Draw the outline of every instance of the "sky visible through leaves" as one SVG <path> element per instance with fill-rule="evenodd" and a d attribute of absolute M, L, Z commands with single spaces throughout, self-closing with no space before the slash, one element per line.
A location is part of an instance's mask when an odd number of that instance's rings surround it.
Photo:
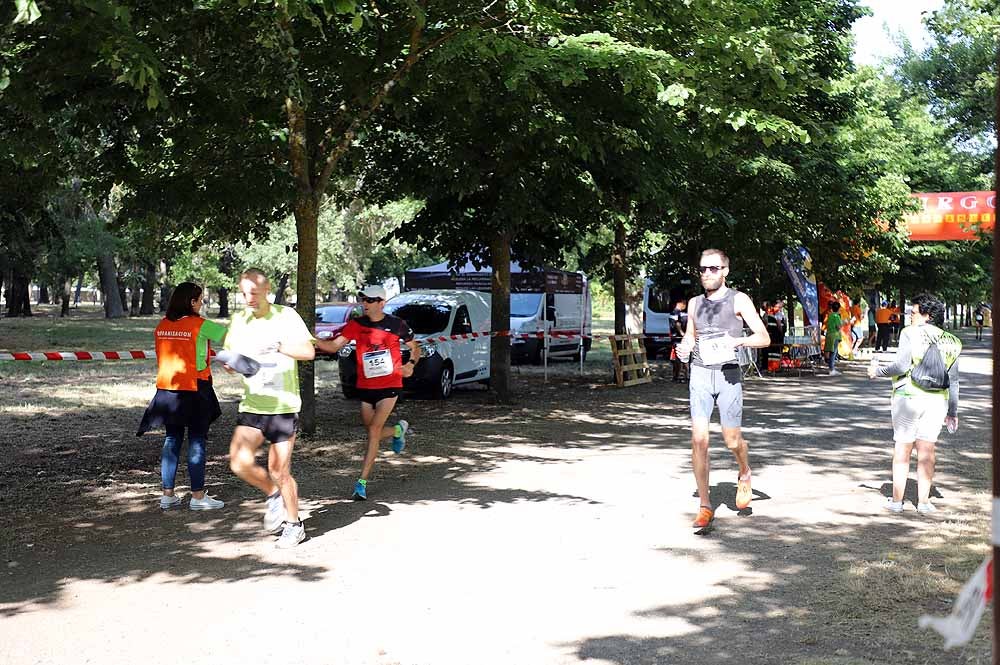
<path fill-rule="evenodd" d="M 898 54 L 898 49 L 895 43 L 895 35 L 903 32 L 917 51 L 929 43 L 926 31 L 922 23 L 922 13 L 936 11 L 944 5 L 943 0 L 867 0 L 866 5 L 874 12 L 873 16 L 862 18 L 854 24 L 853 31 L 856 41 L 856 49 L 854 61 L 857 65 L 873 65 L 884 59 Z"/>

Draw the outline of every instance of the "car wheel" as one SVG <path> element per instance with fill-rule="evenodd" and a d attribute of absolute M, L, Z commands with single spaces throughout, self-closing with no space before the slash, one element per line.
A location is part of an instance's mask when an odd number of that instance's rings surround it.
<path fill-rule="evenodd" d="M 437 383 L 435 387 L 435 396 L 439 399 L 447 399 L 452 394 L 454 376 L 452 367 L 449 363 L 445 363 L 442 367 L 438 377 Z"/>

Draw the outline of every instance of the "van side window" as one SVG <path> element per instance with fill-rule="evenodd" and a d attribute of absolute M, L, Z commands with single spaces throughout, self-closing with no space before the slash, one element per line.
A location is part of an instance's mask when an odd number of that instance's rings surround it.
<path fill-rule="evenodd" d="M 452 334 L 465 334 L 473 332 L 470 315 L 467 306 L 463 305 L 458 308 L 456 313 L 452 331 Z"/>
<path fill-rule="evenodd" d="M 668 290 L 659 289 L 651 286 L 648 290 L 648 309 L 655 313 L 670 313 L 670 294 Z"/>

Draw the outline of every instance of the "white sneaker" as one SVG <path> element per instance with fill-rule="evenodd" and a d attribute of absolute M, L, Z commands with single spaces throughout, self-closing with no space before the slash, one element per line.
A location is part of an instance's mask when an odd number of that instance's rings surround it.
<path fill-rule="evenodd" d="M 925 514 L 933 513 L 937 511 L 937 509 L 931 502 L 927 502 L 918 504 L 917 509 L 918 512 Z"/>
<path fill-rule="evenodd" d="M 895 502 L 889 496 L 885 505 L 885 509 L 891 512 L 895 513 L 899 513 L 903 512 L 903 501 Z"/>
<path fill-rule="evenodd" d="M 189 506 L 190 510 L 196 511 L 220 509 L 225 505 L 223 501 L 211 497 L 206 493 L 203 498 L 199 499 L 193 497 L 190 499 Z"/>
<path fill-rule="evenodd" d="M 839 375 L 842 373 L 841 372 L 835 369 L 829 372 L 829 375 L 834 376 Z"/>
<path fill-rule="evenodd" d="M 180 507 L 182 501 L 180 497 L 176 495 L 167 496 L 165 495 L 160 497 L 159 505 L 162 510 L 168 510 L 174 508 Z"/>
<path fill-rule="evenodd" d="M 279 493 L 277 496 L 266 498 L 266 508 L 263 520 L 264 530 L 269 533 L 274 533 L 281 529 L 283 523 L 287 517 L 282 497 Z"/>
<path fill-rule="evenodd" d="M 276 547 L 280 549 L 287 549 L 295 547 L 305 539 L 304 525 L 300 522 L 299 524 L 293 524 L 289 522 L 284 522 L 282 531 L 280 536 L 276 542 Z"/>

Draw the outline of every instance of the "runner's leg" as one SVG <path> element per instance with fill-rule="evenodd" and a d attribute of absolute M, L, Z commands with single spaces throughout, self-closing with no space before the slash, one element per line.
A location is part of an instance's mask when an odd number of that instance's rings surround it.
<path fill-rule="evenodd" d="M 917 452 L 917 471 L 918 493 L 918 504 L 929 503 L 936 461 L 935 442 L 917 439 L 915 445 Z"/>
<path fill-rule="evenodd" d="M 292 434 L 288 440 L 271 444 L 268 455 L 268 474 L 274 486 L 280 490 L 286 513 L 286 521 L 295 523 L 299 522 L 298 511 L 298 498 L 297 483 L 291 473 L 291 461 L 296 435 Z"/>
<path fill-rule="evenodd" d="M 906 443 L 895 442 L 892 467 L 893 483 L 893 489 L 892 498 L 893 502 L 902 502 L 907 484 L 907 479 L 910 462 L 910 458 L 914 444 L 913 441 Z"/>
<path fill-rule="evenodd" d="M 234 430 L 230 445 L 230 469 L 245 482 L 259 489 L 268 496 L 274 494 L 278 488 L 269 476 L 268 472 L 255 463 L 255 454 L 264 441 L 264 435 L 259 429 L 239 424 Z"/>
<path fill-rule="evenodd" d="M 739 476 L 744 477 L 750 473 L 748 445 L 742 435 L 740 427 L 723 427 L 722 432 L 725 443 L 727 447 L 734 456 L 739 466 Z"/>
<path fill-rule="evenodd" d="M 692 467 L 698 491 L 700 506 L 712 508 L 709 484 L 709 425 L 715 402 L 713 371 L 699 366 L 691 365 L 689 377 L 689 402 L 691 415 Z"/>
<path fill-rule="evenodd" d="M 699 498 L 700 506 L 711 507 L 709 480 L 710 461 L 709 456 L 709 421 L 697 420 L 692 422 L 692 466 L 695 477 Z"/>
<path fill-rule="evenodd" d="M 391 397 L 380 400 L 374 407 L 370 403 L 362 402 L 362 417 L 368 436 L 368 445 L 360 478 L 367 481 L 377 457 L 381 440 L 394 436 L 394 428 L 384 425 L 396 404 L 398 397 Z"/>

